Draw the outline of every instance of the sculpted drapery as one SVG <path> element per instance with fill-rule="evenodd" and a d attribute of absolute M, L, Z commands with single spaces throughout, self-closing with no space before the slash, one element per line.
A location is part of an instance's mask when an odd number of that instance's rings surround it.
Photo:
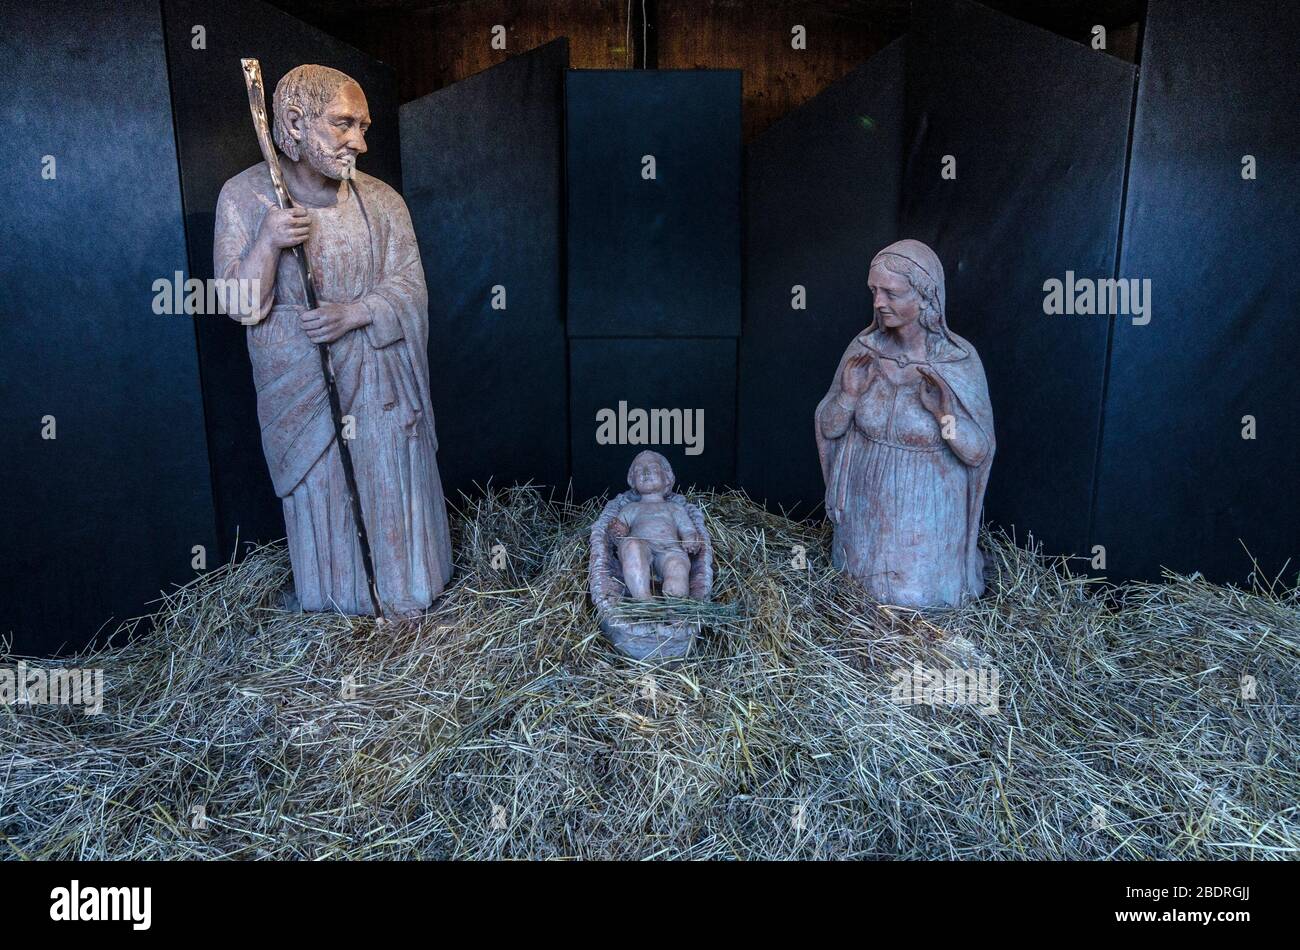
<path fill-rule="evenodd" d="M 352 181 L 342 181 L 335 205 L 310 208 L 311 236 L 305 243 L 315 272 L 319 302 L 357 303 L 368 312 L 370 322 L 330 343 L 342 410 L 355 420 L 355 438 L 350 444 L 380 592 L 386 611 L 406 616 L 427 607 L 451 577 L 451 552 L 445 504 L 436 461 L 437 445 L 428 388 L 427 339 L 427 297 L 418 249 L 405 202 L 388 185 L 358 171 Z M 299 321 L 308 304 L 291 254 L 281 253 L 276 271 L 273 306 L 266 318 L 247 329 L 264 451 L 276 492 L 282 498 L 296 591 L 303 609 L 372 612 L 317 350 Z M 266 163 L 258 163 L 225 184 L 217 206 L 214 260 L 216 277 L 235 277 L 275 199 Z"/>
<path fill-rule="evenodd" d="M 883 249 L 872 261 L 871 278 L 882 287 L 873 287 L 873 320 L 846 348 L 829 391 L 815 412 L 815 434 L 826 487 L 825 508 L 834 528 L 832 556 L 835 566 L 857 579 L 878 601 L 912 607 L 956 605 L 983 592 L 983 560 L 977 546 L 982 504 L 995 448 L 992 411 L 982 364 L 972 344 L 947 328 L 943 269 L 936 254 L 920 241 L 904 240 Z M 845 392 L 845 377 L 860 373 L 859 393 Z"/>

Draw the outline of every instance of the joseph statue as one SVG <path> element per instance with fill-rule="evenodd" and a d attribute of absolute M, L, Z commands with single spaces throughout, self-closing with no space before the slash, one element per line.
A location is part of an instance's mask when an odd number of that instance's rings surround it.
<path fill-rule="evenodd" d="M 214 262 L 216 278 L 259 279 L 261 295 L 255 314 L 243 317 L 256 388 L 263 447 L 276 493 L 282 500 L 296 594 L 302 608 L 369 615 L 373 610 L 317 346 L 328 343 L 384 614 L 416 617 L 442 592 L 452 573 L 451 549 L 444 497 L 436 460 L 437 443 L 429 393 L 427 293 L 418 249 L 407 206 L 392 187 L 355 169 L 371 119 L 359 84 L 336 69 L 305 64 L 290 71 L 276 86 L 273 101 L 273 135 L 293 208 L 280 210 L 265 161 L 226 181 L 216 210 Z M 301 276 L 290 248 L 304 243 L 314 271 L 318 308 L 309 310 Z"/>

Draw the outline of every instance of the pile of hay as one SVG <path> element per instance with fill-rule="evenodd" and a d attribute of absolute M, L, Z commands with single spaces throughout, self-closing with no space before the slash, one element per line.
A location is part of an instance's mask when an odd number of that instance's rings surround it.
<path fill-rule="evenodd" d="M 1003 537 L 986 538 L 991 592 L 970 608 L 929 615 L 867 605 L 860 591 L 828 568 L 826 527 L 771 515 L 739 494 L 697 495 L 716 545 L 718 602 L 735 608 L 676 670 L 639 666 L 615 654 L 598 634 L 586 591 L 586 533 L 600 506 L 551 503 L 531 488 L 515 488 L 469 502 L 456 523 L 457 572 L 453 587 L 418 626 L 285 612 L 276 606 L 289 572 L 283 547 L 266 547 L 171 594 L 126 647 L 66 661 L 104 669 L 105 709 L 100 717 L 48 705 L 0 708 L 0 852 L 28 858 L 1278 858 L 1300 854 L 1299 599 L 1294 589 L 1242 591 L 1187 577 L 1114 589 L 1095 585 Z M 969 705 L 900 705 L 895 671 L 951 667 L 957 663 L 998 671 L 997 714 Z M 796 545 L 806 551 L 807 569 L 794 567 Z"/>

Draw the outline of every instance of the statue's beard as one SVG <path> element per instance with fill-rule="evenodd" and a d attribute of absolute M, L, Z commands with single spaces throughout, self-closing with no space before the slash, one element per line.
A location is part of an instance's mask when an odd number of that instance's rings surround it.
<path fill-rule="evenodd" d="M 355 170 L 355 157 L 348 149 L 340 153 L 332 153 L 317 139 L 311 138 L 301 144 L 302 156 L 314 170 L 331 179 L 338 180 L 353 179 Z"/>

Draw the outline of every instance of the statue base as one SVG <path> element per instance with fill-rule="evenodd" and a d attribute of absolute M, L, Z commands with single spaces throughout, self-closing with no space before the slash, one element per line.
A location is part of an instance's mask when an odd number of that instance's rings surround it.
<path fill-rule="evenodd" d="M 701 630 L 701 624 L 690 622 L 664 623 L 642 622 L 627 624 L 603 618 L 600 622 L 600 629 L 618 651 L 636 660 L 652 662 L 674 662 L 682 660 L 690 653 Z"/>

